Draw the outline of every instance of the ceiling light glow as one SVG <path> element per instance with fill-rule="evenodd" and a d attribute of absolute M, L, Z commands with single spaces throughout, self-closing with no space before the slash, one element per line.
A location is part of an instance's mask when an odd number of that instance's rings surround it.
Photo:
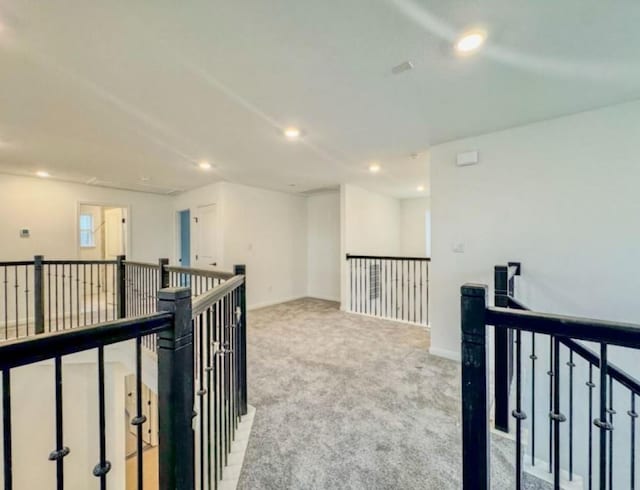
<path fill-rule="evenodd" d="M 417 191 L 419 192 L 423 192 L 425 189 L 426 188 L 422 185 L 418 185 L 417 187 Z"/>
<path fill-rule="evenodd" d="M 48 172 L 44 171 L 37 171 L 36 174 L 38 177 L 45 178 L 50 177 L 50 174 Z"/>
<path fill-rule="evenodd" d="M 486 34 L 479 31 L 475 31 L 464 34 L 456 43 L 455 46 L 456 51 L 463 54 L 470 53 L 475 51 L 479 49 L 484 43 L 486 39 Z"/>
<path fill-rule="evenodd" d="M 283 132 L 284 136 L 288 139 L 290 140 L 294 140 L 298 139 L 301 135 L 301 131 L 299 128 L 293 127 L 287 127 Z"/>
<path fill-rule="evenodd" d="M 212 167 L 210 163 L 206 161 L 202 161 L 198 163 L 198 166 L 200 169 L 207 170 L 211 169 Z"/>
<path fill-rule="evenodd" d="M 378 173 L 381 169 L 381 168 L 380 164 L 374 162 L 369 165 L 369 171 L 372 173 Z"/>

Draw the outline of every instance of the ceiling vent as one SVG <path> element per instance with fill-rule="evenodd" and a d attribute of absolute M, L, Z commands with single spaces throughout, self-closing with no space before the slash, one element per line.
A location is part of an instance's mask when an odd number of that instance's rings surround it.
<path fill-rule="evenodd" d="M 392 68 L 392 72 L 394 75 L 398 75 L 402 73 L 410 70 L 414 68 L 414 67 L 413 63 L 409 61 L 406 61 Z"/>

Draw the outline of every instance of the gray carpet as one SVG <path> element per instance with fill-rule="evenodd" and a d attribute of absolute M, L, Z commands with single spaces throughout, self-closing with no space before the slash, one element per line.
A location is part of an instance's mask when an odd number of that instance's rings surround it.
<path fill-rule="evenodd" d="M 248 337 L 249 401 L 257 410 L 238 489 L 453 489 L 460 488 L 459 364 L 428 355 L 429 333 L 423 328 L 339 312 L 336 304 L 319 300 L 305 299 L 250 312 Z M 495 488 L 508 488 L 506 475 L 497 475 Z"/>

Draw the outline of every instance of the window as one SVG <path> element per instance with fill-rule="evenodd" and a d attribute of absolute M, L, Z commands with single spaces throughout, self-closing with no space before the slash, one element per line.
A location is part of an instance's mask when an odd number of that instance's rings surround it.
<path fill-rule="evenodd" d="M 95 242 L 93 228 L 93 215 L 89 214 L 80 214 L 80 246 L 84 248 L 95 247 Z"/>

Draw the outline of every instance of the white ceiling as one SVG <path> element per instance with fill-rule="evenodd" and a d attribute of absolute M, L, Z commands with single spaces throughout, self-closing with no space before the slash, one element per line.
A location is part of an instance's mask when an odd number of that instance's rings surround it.
<path fill-rule="evenodd" d="M 400 197 L 417 196 L 416 185 L 428 183 L 428 147 L 434 144 L 640 97 L 640 2 L 629 0 L 498 1 L 374 0 L 190 0 L 36 1 L 0 0 L 0 172 L 28 174 L 44 168 L 57 178 L 160 192 L 188 189 L 221 179 L 291 192 L 302 192 L 349 182 Z M 473 57 L 459 58 L 452 53 L 451 43 L 464 29 L 482 26 L 489 34 L 486 48 Z M 281 129 L 295 124 L 306 132 L 303 142 L 285 142 Z M 415 69 L 392 76 L 391 67 L 411 59 Z M 371 176 L 366 168 L 372 159 L 382 163 L 382 172 Z M 204 158 L 217 167 L 207 174 L 194 164 Z"/>

